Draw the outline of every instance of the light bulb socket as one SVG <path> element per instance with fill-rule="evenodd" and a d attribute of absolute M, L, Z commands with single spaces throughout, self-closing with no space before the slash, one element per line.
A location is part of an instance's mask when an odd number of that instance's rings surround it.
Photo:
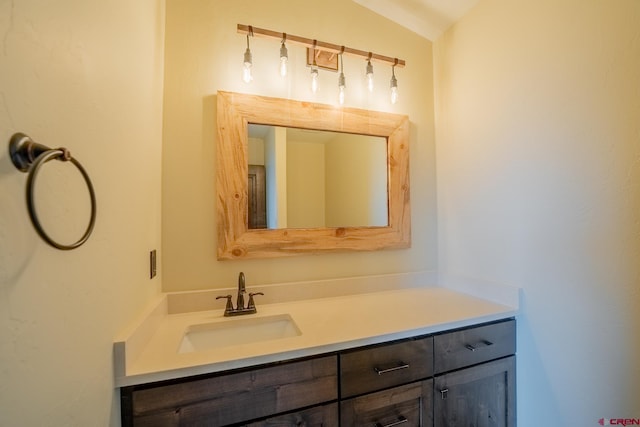
<path fill-rule="evenodd" d="M 284 42 L 281 44 L 280 53 L 280 59 L 288 59 L 288 50 Z"/>
<path fill-rule="evenodd" d="M 373 67 L 370 60 L 369 60 L 366 67 L 366 76 L 369 76 L 367 77 L 373 76 Z"/>
<path fill-rule="evenodd" d="M 339 76 L 338 86 L 341 88 L 344 88 L 346 85 L 346 81 L 344 73 L 341 72 Z"/>
<path fill-rule="evenodd" d="M 247 48 L 244 54 L 244 62 L 245 66 L 251 66 L 252 64 L 252 54 L 249 48 Z"/>
<path fill-rule="evenodd" d="M 390 88 L 393 89 L 397 89 L 397 80 L 395 76 L 396 75 L 392 75 L 392 77 L 390 83 Z"/>

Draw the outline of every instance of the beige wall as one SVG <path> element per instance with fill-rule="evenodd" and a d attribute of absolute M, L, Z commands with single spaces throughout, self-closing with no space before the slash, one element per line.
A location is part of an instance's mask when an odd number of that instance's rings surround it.
<path fill-rule="evenodd" d="M 239 270 L 246 273 L 248 283 L 268 283 L 436 269 L 436 227 L 431 43 L 352 2 L 339 0 L 321 1 L 253 1 L 169 0 L 167 4 L 167 22 L 163 156 L 163 288 L 167 291 L 234 286 Z M 310 92 L 309 70 L 304 64 L 305 49 L 289 45 L 290 76 L 283 80 L 277 73 L 279 46 L 278 40 L 251 39 L 254 65 L 254 81 L 248 86 L 240 79 L 243 54 L 246 46 L 246 38 L 235 31 L 238 23 L 246 24 L 377 52 L 406 59 L 408 66 L 396 71 L 401 94 L 400 101 L 393 107 L 388 101 L 388 87 L 391 74 L 390 66 L 375 65 L 377 91 L 372 95 L 367 92 L 364 83 L 365 59 L 344 56 L 344 63 L 348 92 L 346 106 L 408 114 L 411 121 L 411 185 L 413 248 L 406 250 L 307 256 L 283 260 L 216 261 L 215 179 L 214 157 L 216 140 L 215 95 L 218 90 L 254 93 L 263 95 L 336 104 L 338 75 L 326 72 L 321 73 L 320 91 L 315 96 Z"/>
<path fill-rule="evenodd" d="M 293 140 L 288 137 L 287 142 L 287 227 L 294 228 L 323 227 L 325 223 L 325 149 L 324 144 Z"/>
<path fill-rule="evenodd" d="M 388 224 L 387 181 L 387 150 L 385 138 L 357 135 L 343 134 L 327 142 L 326 153 L 328 169 L 327 178 L 327 219 L 326 224 L 337 227 L 342 226 L 359 226 L 364 224 L 379 226 Z"/>
<path fill-rule="evenodd" d="M 287 194 L 287 173 L 286 162 L 287 156 L 286 129 L 281 127 L 272 127 L 267 134 L 265 141 L 266 193 L 267 193 L 266 207 L 267 211 L 267 228 L 286 228 L 288 223 L 287 208 L 288 201 Z"/>
<path fill-rule="evenodd" d="M 639 418 L 640 368 L 637 355 L 640 351 L 640 220 L 640 2 L 633 0 L 602 1 L 598 0 L 481 0 L 471 12 L 437 41 L 434 47 L 438 168 L 439 257 L 442 272 L 523 286 L 523 311 L 518 332 L 518 426 L 595 426 L 600 418 Z"/>
<path fill-rule="evenodd" d="M 160 278 L 149 280 L 149 250 L 160 247 L 160 187 L 164 9 L 160 1 L 22 1 L 0 1 L 0 142 L 0 371 L 0 424 L 4 426 L 102 426 L 119 424 L 118 396 L 113 387 L 112 346 L 115 337 L 160 290 Z M 26 177 L 11 165 L 6 144 L 14 131 L 30 134 L 35 140 L 53 147 L 65 146 L 84 165 L 94 183 L 98 209 L 96 227 L 88 242 L 77 250 L 64 252 L 53 249 L 40 240 L 28 219 L 24 194 Z M 70 164 L 51 162 L 44 166 L 37 180 L 37 209 L 49 233 L 68 244 L 81 235 L 88 220 L 88 198 L 79 175 Z"/>

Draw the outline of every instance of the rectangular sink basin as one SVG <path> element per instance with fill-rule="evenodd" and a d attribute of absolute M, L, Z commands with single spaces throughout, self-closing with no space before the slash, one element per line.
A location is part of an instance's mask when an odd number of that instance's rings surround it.
<path fill-rule="evenodd" d="M 265 317 L 258 317 L 238 318 L 228 321 L 214 322 L 189 326 L 185 332 L 177 353 L 185 353 L 224 348 L 233 346 L 274 340 L 289 337 L 300 336 L 301 332 L 289 314 L 283 314 Z"/>

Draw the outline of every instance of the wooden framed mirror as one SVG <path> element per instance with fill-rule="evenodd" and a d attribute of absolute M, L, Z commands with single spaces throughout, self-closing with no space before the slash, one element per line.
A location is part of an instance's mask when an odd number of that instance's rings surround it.
<path fill-rule="evenodd" d="M 342 251 L 371 251 L 385 249 L 411 247 L 411 235 L 409 169 L 409 122 L 407 116 L 352 108 L 339 108 L 328 105 L 228 92 L 217 92 L 217 165 L 216 169 L 218 260 L 280 257 Z M 318 130 L 349 134 L 368 135 L 386 139 L 387 210 L 388 221 L 382 226 L 331 226 L 308 228 L 249 228 L 248 209 L 249 204 L 248 189 L 249 160 L 248 135 L 249 124 L 270 125 L 284 128 Z"/>

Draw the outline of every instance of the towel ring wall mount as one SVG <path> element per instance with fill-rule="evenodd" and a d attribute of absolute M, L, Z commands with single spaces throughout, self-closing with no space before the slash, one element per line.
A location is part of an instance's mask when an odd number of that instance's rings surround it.
<path fill-rule="evenodd" d="M 16 133 L 11 138 L 9 144 L 9 150 L 11 161 L 17 169 L 28 174 L 26 193 L 27 205 L 31 221 L 37 232 L 44 241 L 55 248 L 62 250 L 69 250 L 77 248 L 86 242 L 94 228 L 96 216 L 96 198 L 92 183 L 87 173 L 80 163 L 74 158 L 66 148 L 52 149 L 44 145 L 35 142 L 28 136 L 22 133 Z M 53 159 L 73 163 L 83 176 L 90 194 L 91 204 L 91 216 L 87 229 L 80 239 L 74 243 L 67 245 L 58 243 L 46 233 L 39 220 L 36 213 L 34 197 L 34 188 L 37 175 L 42 165 Z"/>

